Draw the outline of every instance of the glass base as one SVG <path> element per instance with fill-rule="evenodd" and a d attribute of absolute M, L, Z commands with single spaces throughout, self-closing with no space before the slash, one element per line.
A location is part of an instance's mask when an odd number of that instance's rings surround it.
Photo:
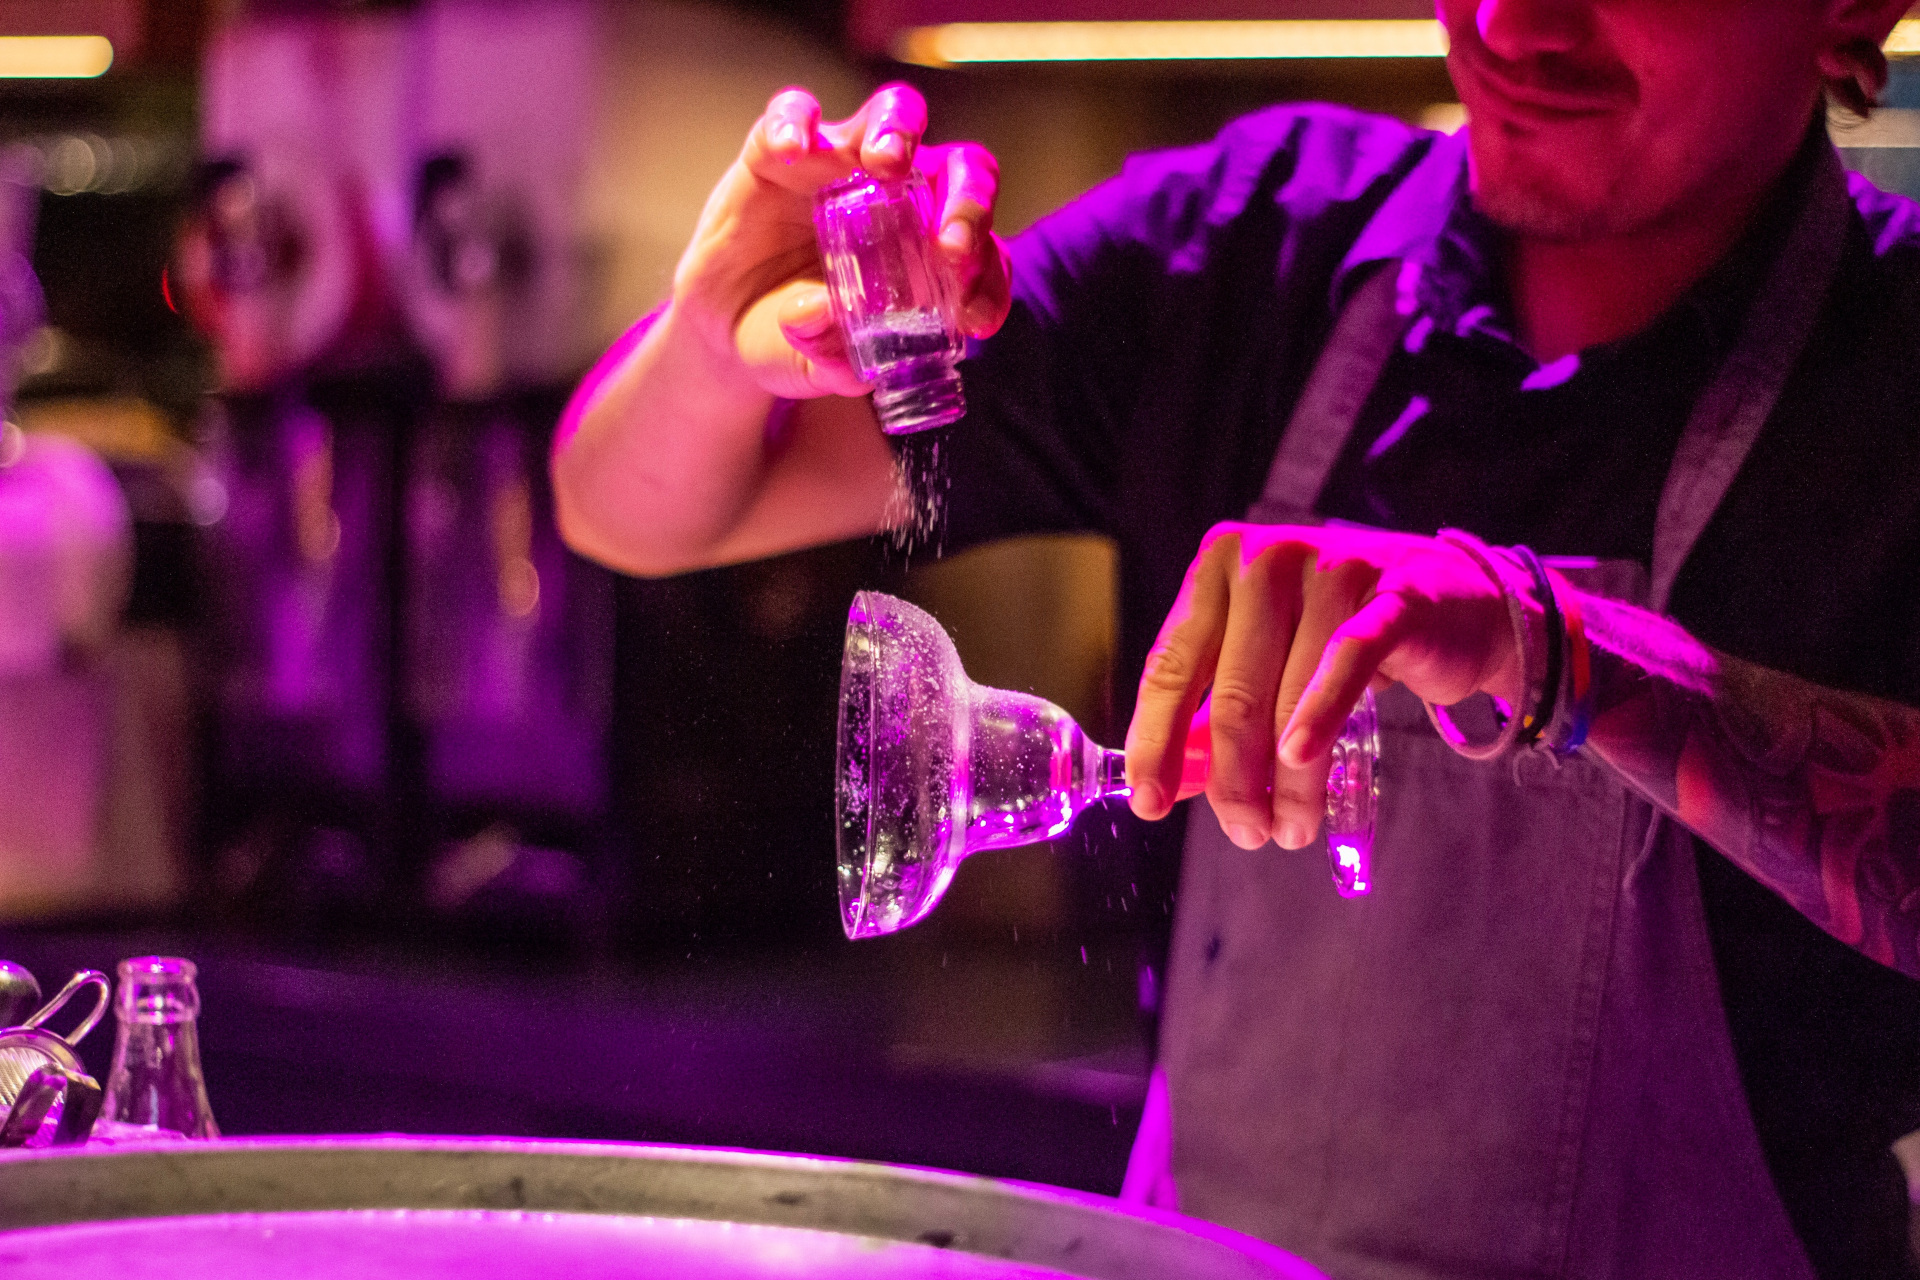
<path fill-rule="evenodd" d="M 901 371 L 897 380 L 881 374 L 876 381 L 873 404 L 883 431 L 890 435 L 908 434 L 952 423 L 964 416 L 966 409 L 960 374 L 951 365 L 943 365 L 933 372 L 922 366 Z"/>

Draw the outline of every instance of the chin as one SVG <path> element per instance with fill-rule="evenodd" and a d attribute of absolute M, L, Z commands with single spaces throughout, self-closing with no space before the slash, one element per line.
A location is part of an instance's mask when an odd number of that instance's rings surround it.
<path fill-rule="evenodd" d="M 1617 183 L 1591 180 L 1595 175 L 1609 171 L 1610 166 L 1573 160 L 1565 150 L 1550 158 L 1516 154 L 1504 146 L 1495 154 L 1483 154 L 1480 147 L 1473 148 L 1471 185 L 1474 208 L 1505 231 L 1530 238 L 1560 241 L 1580 241 L 1612 231 L 1617 220 L 1613 188 Z"/>
<path fill-rule="evenodd" d="M 1474 191 L 1473 198 L 1475 210 L 1506 232 L 1536 240 L 1575 242 L 1596 237 L 1609 229 L 1609 220 L 1604 211 L 1570 199 L 1563 192 L 1515 186 L 1503 186 L 1496 189 Z"/>

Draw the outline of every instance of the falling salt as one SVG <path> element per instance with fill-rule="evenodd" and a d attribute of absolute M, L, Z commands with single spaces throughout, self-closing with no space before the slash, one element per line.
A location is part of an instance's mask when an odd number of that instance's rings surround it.
<path fill-rule="evenodd" d="M 946 507 L 951 471 L 941 448 L 946 431 L 937 429 L 900 437 L 896 466 L 898 482 L 886 516 L 893 548 L 906 558 L 924 547 L 938 557 L 944 550 Z"/>

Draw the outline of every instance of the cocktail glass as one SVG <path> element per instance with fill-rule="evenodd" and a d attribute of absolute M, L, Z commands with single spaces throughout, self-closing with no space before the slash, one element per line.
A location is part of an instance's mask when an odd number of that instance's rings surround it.
<path fill-rule="evenodd" d="M 1019 846 L 1064 835 L 1080 812 L 1097 801 L 1128 796 L 1123 753 L 1094 743 L 1065 711 L 1040 697 L 978 685 L 967 678 L 951 640 L 933 616 L 903 600 L 877 592 L 860 592 L 850 610 L 843 657 L 836 764 L 838 881 L 843 927 L 852 939 L 890 934 L 923 919 L 943 896 L 960 862 L 980 850 Z M 1373 697 L 1368 692 L 1356 706 L 1335 748 L 1327 785 L 1326 832 L 1334 886 L 1345 898 L 1365 895 L 1372 887 L 1370 860 L 1377 796 L 1378 729 Z M 1183 764 L 1182 797 L 1204 791 L 1209 763 L 1209 732 L 1198 716 Z"/>

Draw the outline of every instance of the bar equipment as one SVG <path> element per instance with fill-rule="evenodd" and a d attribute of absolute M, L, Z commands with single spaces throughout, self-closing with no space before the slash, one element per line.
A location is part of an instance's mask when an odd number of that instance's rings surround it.
<path fill-rule="evenodd" d="M 460 51 L 513 54 L 456 13 L 438 11 L 425 22 L 437 53 L 434 99 L 443 114 L 426 133 L 447 143 L 420 161 L 415 179 L 411 268 L 401 280 L 416 339 L 433 364 L 438 397 L 412 427 L 401 490 L 402 706 L 420 753 L 421 839 L 433 851 L 424 884 L 426 904 L 450 923 L 496 937 L 576 942 L 590 935 L 599 907 L 589 861 L 603 842 L 612 672 L 613 592 L 609 574 L 572 554 L 558 536 L 547 464 L 549 442 L 571 382 L 566 352 L 578 309 L 580 258 L 540 166 L 511 162 L 512 140 L 537 122 L 454 140 L 473 121 L 452 108 L 487 96 Z M 578 56 L 578 31 L 541 32 L 536 47 Z M 576 126 L 558 103 L 547 132 L 570 136 Z"/>
<path fill-rule="evenodd" d="M 815 198 L 814 219 L 831 305 L 858 377 L 874 386 L 873 403 L 883 429 L 890 434 L 907 434 L 954 422 L 965 414 L 965 401 L 957 364 L 964 352 L 964 338 L 958 326 L 951 283 L 928 230 L 933 215 L 931 190 L 917 172 L 890 182 L 859 172 L 821 190 Z"/>
<path fill-rule="evenodd" d="M 109 990 L 108 979 L 96 971 L 87 970 L 76 973 L 51 1000 L 18 1025 L 0 1029 L 0 1147 L 18 1147 L 37 1139 L 50 1114 L 59 1106 L 49 1141 L 56 1146 L 83 1142 L 90 1135 L 102 1106 L 102 1089 L 87 1073 L 74 1048 L 104 1016 Z M 83 989 L 94 988 L 99 993 L 94 1006 L 73 1030 L 61 1036 L 44 1025 Z M 39 986 L 23 968 L 0 961 L 14 996 L 30 990 L 36 998 Z"/>
<path fill-rule="evenodd" d="M 200 1002 L 195 983 L 197 968 L 191 961 L 174 957 L 148 956 L 123 960 L 118 968 L 119 990 L 114 1005 L 118 1028 L 105 1097 L 105 1135 L 114 1139 L 163 1137 L 218 1138 L 198 1053 L 197 1026 Z"/>
<path fill-rule="evenodd" d="M 835 778 L 838 877 L 843 929 L 853 939 L 891 934 L 924 918 L 943 896 L 961 860 L 980 850 L 1023 845 L 1064 835 L 1080 811 L 1101 800 L 1127 796 L 1123 753 L 1092 742 L 1064 710 L 1036 696 L 981 686 L 968 680 L 952 642 L 934 617 L 906 602 L 878 592 L 860 592 L 850 610 L 843 658 Z M 1355 707 L 1335 748 L 1327 785 L 1326 836 L 1334 885 L 1343 898 L 1370 893 L 1379 737 L 1374 702 L 1369 691 Z M 1205 731 L 1190 734 L 1180 795 L 1203 791 L 1210 754 Z"/>
<path fill-rule="evenodd" d="M 88 446 L 56 431 L 23 431 L 14 420 L 13 395 L 47 311 L 31 263 L 39 189 L 22 169 L 19 149 L 0 149 L 0 412 L 0 488 L 0 917 L 99 908 L 111 855 L 104 825 L 115 776 L 114 700 L 119 680 L 103 657 L 114 643 L 132 582 L 132 515 L 115 474 Z"/>
<path fill-rule="evenodd" d="M 41 990 L 37 981 L 28 970 L 10 961 L 0 960 L 0 1027 L 10 1027 L 16 1024 L 25 1012 L 38 1006 L 41 1001 Z"/>
<path fill-rule="evenodd" d="M 669 1276 L 732 1280 L 1325 1280 L 1317 1269 L 1272 1245 L 1210 1223 L 1058 1188 L 876 1163 L 742 1151 L 611 1143 L 386 1137 L 259 1139 L 29 1155 L 0 1152 L 0 1244 L 20 1280 L 52 1280 L 125 1271 L 132 1259 L 149 1280 L 192 1280 L 227 1275 L 283 1280 L 333 1274 L 372 1280 L 461 1275 L 510 1275 L 540 1280 L 595 1276 Z"/>

